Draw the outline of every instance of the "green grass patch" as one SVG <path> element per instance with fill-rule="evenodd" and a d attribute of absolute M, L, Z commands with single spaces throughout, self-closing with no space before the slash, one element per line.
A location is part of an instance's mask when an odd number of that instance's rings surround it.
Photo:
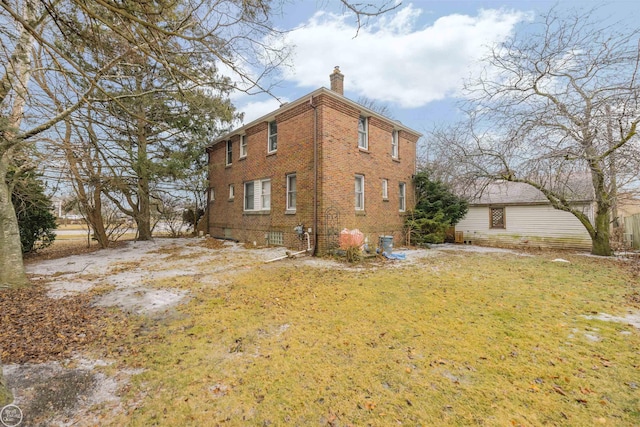
<path fill-rule="evenodd" d="M 333 270 L 282 265 L 265 265 L 224 277 L 226 285 L 215 288 L 193 283 L 191 302 L 179 308 L 179 314 L 160 323 L 142 322 L 119 345 L 125 349 L 121 363 L 147 369 L 135 379 L 125 399 L 138 402 L 136 409 L 113 419 L 113 425 L 274 425 L 372 425 L 640 425 L 640 334 L 632 326 L 586 318 L 594 313 L 625 314 L 624 297 L 634 286 L 629 275 L 612 262 L 575 257 L 570 264 L 554 263 L 544 257 L 466 254 L 426 259 L 423 264 L 391 269 Z"/>

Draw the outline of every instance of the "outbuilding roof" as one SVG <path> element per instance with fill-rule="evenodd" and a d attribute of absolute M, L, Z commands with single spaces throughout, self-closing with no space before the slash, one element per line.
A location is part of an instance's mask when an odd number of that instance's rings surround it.
<path fill-rule="evenodd" d="M 535 204 L 546 204 L 550 203 L 546 196 L 538 189 L 526 183 L 500 180 L 488 183 L 483 187 L 479 189 L 472 195 L 468 197 L 470 205 L 512 205 Z M 568 183 L 563 183 L 562 192 L 565 198 L 573 203 L 593 201 L 593 191 L 590 187 L 590 182 L 573 178 Z"/>

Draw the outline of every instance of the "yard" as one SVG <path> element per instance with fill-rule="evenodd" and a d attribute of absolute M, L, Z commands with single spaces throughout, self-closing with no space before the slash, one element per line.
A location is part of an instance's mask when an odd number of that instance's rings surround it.
<path fill-rule="evenodd" d="M 280 248 L 252 248 L 205 239 L 159 239 L 151 243 L 128 243 L 115 249 L 48 260 L 31 260 L 27 268 L 42 298 L 34 310 L 19 307 L 37 298 L 0 295 L 0 303 L 13 305 L 14 343 L 5 333 L 1 336 L 5 371 L 29 425 L 174 425 L 269 426 L 512 425 L 631 426 L 640 424 L 640 290 L 630 262 L 566 253 L 524 253 L 449 245 L 427 250 L 407 250 L 407 261 L 370 260 L 354 266 L 330 259 L 300 259 L 263 263 L 284 253 Z M 48 342 L 59 338 L 38 338 L 42 325 L 26 336 L 27 323 L 47 322 L 46 307 L 57 310 L 67 300 L 71 314 L 82 312 L 83 321 L 69 317 L 73 332 L 63 333 L 65 348 L 52 351 L 50 345 L 26 342 L 41 339 Z M 60 326 L 67 318 L 59 313 L 52 323 Z"/>

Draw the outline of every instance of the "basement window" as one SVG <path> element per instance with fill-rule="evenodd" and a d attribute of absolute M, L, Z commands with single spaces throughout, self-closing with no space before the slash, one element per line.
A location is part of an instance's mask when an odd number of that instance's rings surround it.
<path fill-rule="evenodd" d="M 283 246 L 284 244 L 284 233 L 282 232 L 270 231 L 268 234 L 269 245 L 279 246 Z"/>

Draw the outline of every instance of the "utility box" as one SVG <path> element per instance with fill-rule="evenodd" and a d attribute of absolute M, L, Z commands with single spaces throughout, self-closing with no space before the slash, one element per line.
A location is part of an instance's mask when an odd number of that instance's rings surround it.
<path fill-rule="evenodd" d="M 463 231 L 455 231 L 455 243 L 458 244 L 462 244 L 464 241 L 464 236 Z"/>

